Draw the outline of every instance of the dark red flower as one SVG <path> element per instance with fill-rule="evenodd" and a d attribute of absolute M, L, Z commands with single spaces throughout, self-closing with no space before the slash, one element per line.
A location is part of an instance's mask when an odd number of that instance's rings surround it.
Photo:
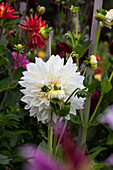
<path fill-rule="evenodd" d="M 41 27 L 45 27 L 46 26 L 45 23 L 47 21 L 43 21 L 42 23 L 42 19 L 40 16 L 38 20 L 37 18 L 37 14 L 36 13 L 33 20 L 33 16 L 32 13 L 30 19 L 27 15 L 26 18 L 26 20 L 23 20 L 19 26 L 27 32 L 29 39 L 29 41 L 28 46 L 32 48 L 36 48 L 38 46 L 39 48 L 43 48 L 45 45 L 45 40 L 39 32 L 41 28 Z"/>
<path fill-rule="evenodd" d="M 110 54 L 112 54 L 113 56 L 113 42 L 111 42 L 109 46 L 109 50 Z"/>
<path fill-rule="evenodd" d="M 4 5 L 4 1 L 0 6 L 0 17 L 1 19 L 6 18 L 4 19 L 12 20 L 18 17 L 19 16 L 12 16 L 17 13 L 13 11 L 15 10 L 13 9 L 12 9 L 11 5 L 7 3 Z"/>
<path fill-rule="evenodd" d="M 100 92 L 97 88 L 96 92 L 92 93 L 91 96 L 91 100 L 90 113 L 91 115 L 93 113 L 97 105 L 100 98 Z"/>
<path fill-rule="evenodd" d="M 57 55 L 57 53 L 60 57 L 65 59 L 66 61 L 66 53 L 71 54 L 72 50 L 72 46 L 71 48 L 67 43 L 63 42 L 56 44 L 56 48 L 55 55 Z"/>

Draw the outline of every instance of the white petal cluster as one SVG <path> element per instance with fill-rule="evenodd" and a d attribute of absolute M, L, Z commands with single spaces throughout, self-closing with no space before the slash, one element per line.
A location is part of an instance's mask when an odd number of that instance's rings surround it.
<path fill-rule="evenodd" d="M 104 26 L 110 29 L 112 28 L 113 22 L 113 9 L 110 10 L 106 12 L 108 13 L 105 15 L 105 20 L 101 22 L 100 23 L 101 27 L 105 27 Z"/>
<path fill-rule="evenodd" d="M 61 59 L 60 56 L 56 55 L 56 56 L 52 55 L 46 63 L 40 58 L 35 58 L 35 63 L 29 63 L 27 66 L 27 71 L 24 71 L 23 74 L 22 81 L 18 82 L 25 88 L 21 90 L 24 95 L 21 100 L 26 103 L 25 109 L 30 109 L 30 116 L 36 116 L 38 121 L 42 121 L 42 123 L 46 123 L 50 121 L 51 117 L 51 108 L 50 103 L 51 99 L 56 98 L 60 100 L 63 104 L 73 91 L 77 88 L 83 89 L 84 87 L 83 83 L 84 77 L 79 74 L 81 73 L 77 72 L 76 73 L 77 68 L 76 64 L 73 64 L 73 61 L 71 57 L 70 57 L 67 62 L 65 66 L 64 63 L 64 59 Z M 83 107 L 84 99 L 86 98 L 79 98 L 76 96 L 72 96 L 70 99 L 70 104 L 71 102 L 70 109 L 70 113 L 76 115 L 76 109 L 82 109 Z M 47 92 L 42 92 L 41 90 L 44 85 L 45 87 L 45 85 L 51 90 Z M 57 90 L 57 94 L 54 90 L 54 86 L 57 86 L 61 90 Z M 53 121 L 56 121 L 56 117 L 55 112 L 52 117 Z M 69 114 L 65 117 L 70 120 L 70 118 Z"/>

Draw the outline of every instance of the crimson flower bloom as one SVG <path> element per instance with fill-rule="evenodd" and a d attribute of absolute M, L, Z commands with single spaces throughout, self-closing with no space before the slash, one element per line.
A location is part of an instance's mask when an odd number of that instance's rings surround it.
<path fill-rule="evenodd" d="M 30 40 L 29 41 L 28 46 L 32 48 L 36 48 L 38 46 L 40 49 L 42 46 L 42 49 L 45 45 L 45 40 L 39 32 L 41 28 L 41 27 L 45 27 L 46 25 L 45 26 L 45 21 L 42 22 L 42 18 L 40 16 L 38 20 L 37 19 L 37 15 L 36 13 L 33 20 L 33 16 L 32 13 L 30 19 L 27 15 L 26 18 L 26 22 L 24 19 L 21 23 L 21 25 L 19 25 L 21 28 L 25 30 L 28 35 L 28 36 Z"/>
<path fill-rule="evenodd" d="M 12 9 L 11 5 L 7 3 L 4 5 L 4 1 L 0 6 L 0 19 L 6 18 L 4 19 L 12 20 L 18 17 L 19 16 L 12 16 L 17 12 L 14 12 L 14 9 Z"/>

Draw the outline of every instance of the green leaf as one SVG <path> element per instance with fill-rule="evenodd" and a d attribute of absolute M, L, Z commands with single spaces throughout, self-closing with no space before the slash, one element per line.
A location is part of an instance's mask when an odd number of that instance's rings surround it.
<path fill-rule="evenodd" d="M 101 151 L 99 152 L 106 150 L 108 148 L 102 147 L 96 147 L 92 148 L 89 152 L 89 153 L 94 152 Z"/>
<path fill-rule="evenodd" d="M 8 93 L 8 95 L 6 101 L 4 105 L 4 107 L 7 107 L 18 106 L 18 101 L 19 103 L 22 96 L 22 93 L 18 91 L 16 92 L 12 92 Z"/>
<path fill-rule="evenodd" d="M 112 89 L 112 85 L 111 84 L 107 78 L 106 78 L 102 80 L 101 83 L 101 92 L 105 94 L 106 93 L 107 93 Z"/>
<path fill-rule="evenodd" d="M 10 61 L 6 58 L 2 56 L 0 56 L 0 66 L 1 66 L 7 63 L 8 62 Z"/>
<path fill-rule="evenodd" d="M 77 124 L 81 124 L 81 120 L 80 120 L 79 116 L 71 114 L 70 115 L 70 119 L 73 123 Z"/>
<path fill-rule="evenodd" d="M 8 49 L 6 49 L 5 54 L 10 62 L 10 66 L 12 70 L 13 61 L 14 62 L 13 56 L 10 50 Z"/>
<path fill-rule="evenodd" d="M 88 49 L 91 43 L 91 41 L 90 41 L 86 43 L 85 44 L 80 46 L 76 46 L 74 49 L 74 52 L 75 50 L 78 55 L 79 53 L 79 58 L 83 56 L 83 55 Z"/>
<path fill-rule="evenodd" d="M 105 166 L 105 164 L 103 163 L 95 163 L 97 164 L 93 165 L 93 170 L 99 170 Z"/>
<path fill-rule="evenodd" d="M 112 132 L 108 134 L 107 140 L 106 144 L 109 145 L 113 145 L 113 133 Z"/>
<path fill-rule="evenodd" d="M 47 150 L 47 144 L 44 140 L 38 145 L 38 149 L 42 149 L 40 150 L 44 149 L 42 150 Z"/>
<path fill-rule="evenodd" d="M 12 83 L 8 85 L 8 89 L 13 89 L 18 85 L 18 81 L 13 81 Z"/>
<path fill-rule="evenodd" d="M 6 48 L 8 43 L 7 37 L 6 33 L 5 35 L 2 34 L 1 40 L 0 44 L 4 46 L 4 50 Z"/>
<path fill-rule="evenodd" d="M 92 159 L 92 160 L 96 158 L 96 156 L 102 151 L 100 150 L 98 151 L 97 151 L 89 155 L 90 159 Z"/>
<path fill-rule="evenodd" d="M 11 78 L 9 77 L 7 78 L 6 78 L 0 81 L 0 92 L 1 92 L 8 89 L 8 85 L 10 81 Z"/>
<path fill-rule="evenodd" d="M 0 154 L 0 164 L 7 165 L 10 161 L 11 159 L 8 158 L 10 157 Z"/>
<path fill-rule="evenodd" d="M 4 45 L 0 45 L 0 56 L 4 55 L 6 51 L 6 49 Z"/>
<path fill-rule="evenodd" d="M 18 67 L 15 71 L 14 75 L 14 79 L 12 80 L 18 80 L 19 81 L 21 77 L 23 71 L 25 71 L 25 68 L 23 67 Z"/>

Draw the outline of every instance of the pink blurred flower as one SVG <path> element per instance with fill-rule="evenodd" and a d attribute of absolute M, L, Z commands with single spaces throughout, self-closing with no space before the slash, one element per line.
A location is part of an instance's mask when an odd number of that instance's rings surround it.
<path fill-rule="evenodd" d="M 105 161 L 106 165 L 109 166 L 113 166 L 113 154 L 109 156 Z"/>
<path fill-rule="evenodd" d="M 108 107 L 105 111 L 103 115 L 99 115 L 101 116 L 99 118 L 100 122 L 105 123 L 108 125 L 109 125 L 109 126 L 113 131 L 113 105 L 112 105 Z"/>
<path fill-rule="evenodd" d="M 29 61 L 26 56 L 23 58 L 23 60 L 20 66 L 20 67 L 24 67 L 26 71 L 27 69 L 27 65 L 29 62 Z M 22 54 L 18 54 L 17 62 L 15 68 L 16 70 L 18 68 L 21 61 L 23 55 Z M 15 60 L 16 62 L 17 53 L 16 52 L 12 52 L 12 53 L 14 60 L 13 68 L 14 68 Z"/>
<path fill-rule="evenodd" d="M 31 145 L 27 145 L 23 147 L 22 147 L 21 151 L 21 155 L 27 159 L 28 159 L 28 163 L 27 161 L 24 165 L 24 170 L 62 170 L 62 167 L 58 162 L 48 155 L 43 151 L 39 149 L 35 146 Z"/>

